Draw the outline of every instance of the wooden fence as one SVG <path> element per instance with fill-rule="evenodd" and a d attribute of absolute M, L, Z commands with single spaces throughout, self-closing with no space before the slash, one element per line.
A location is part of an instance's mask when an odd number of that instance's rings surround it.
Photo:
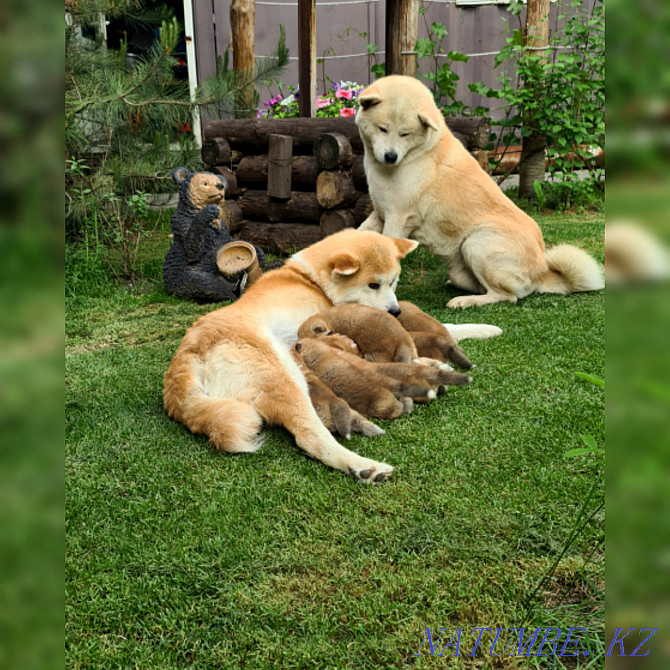
<path fill-rule="evenodd" d="M 385 0 L 316 0 L 317 56 L 321 61 L 317 66 L 317 93 L 325 92 L 331 81 L 349 80 L 367 85 L 371 80 L 370 68 L 377 60 L 384 63 Z M 509 16 L 506 5 L 498 0 L 435 0 L 423 3 L 425 16 L 419 16 L 419 37 L 427 35 L 423 19 L 429 24 L 439 20 L 449 32 L 442 45 L 445 51 L 456 50 L 471 56 L 468 63 L 454 63 L 453 70 L 460 76 L 456 98 L 467 104 L 488 106 L 490 102 L 469 91 L 466 84 L 479 80 L 492 87 L 503 68 L 494 69 L 494 59 L 509 33 L 504 24 L 504 18 L 510 18 L 512 28 L 518 27 L 518 18 Z M 198 82 L 215 71 L 217 55 L 222 57 L 231 44 L 229 13 L 231 0 L 193 0 L 193 8 Z M 256 0 L 255 50 L 258 57 L 273 52 L 279 37 L 279 24 L 284 24 L 290 55 L 289 66 L 283 78 L 286 84 L 298 85 L 297 56 L 298 51 L 297 18 L 297 0 Z M 570 7 L 568 2 L 553 2 L 550 20 L 552 28 L 557 25 L 559 13 Z M 432 65 L 424 58 L 419 64 L 419 72 L 427 72 Z M 261 101 L 277 92 L 260 88 Z M 368 44 L 376 44 L 378 48 L 376 56 L 371 55 L 366 48 Z M 496 110 L 492 110 L 493 119 L 500 115 Z"/>

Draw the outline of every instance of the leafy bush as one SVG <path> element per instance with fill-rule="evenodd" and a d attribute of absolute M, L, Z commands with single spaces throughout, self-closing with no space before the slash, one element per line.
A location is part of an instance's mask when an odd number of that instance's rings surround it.
<path fill-rule="evenodd" d="M 595 183 L 599 182 L 600 175 L 592 161 L 593 148 L 603 148 L 605 123 L 604 109 L 605 97 L 604 62 L 604 12 L 601 0 L 596 0 L 592 12 L 587 14 L 582 0 L 573 0 L 570 7 L 575 11 L 570 17 L 563 13 L 558 18 L 564 21 L 563 31 L 550 37 L 548 49 L 539 51 L 527 45 L 527 37 L 521 28 L 514 30 L 495 60 L 495 68 L 506 62 L 514 63 L 516 79 L 503 74 L 499 78 L 500 88 L 493 89 L 480 82 L 469 84 L 470 90 L 488 98 L 500 100 L 505 110 L 505 118 L 493 123 L 501 127 L 499 141 L 506 147 L 518 141 L 518 136 L 525 137 L 535 134 L 544 136 L 548 148 L 549 172 L 564 183 L 578 181 L 577 171 L 585 168 L 590 170 Z M 512 2 L 508 11 L 517 16 L 524 5 L 520 2 Z M 567 197 L 576 190 L 571 187 L 563 190 Z"/>

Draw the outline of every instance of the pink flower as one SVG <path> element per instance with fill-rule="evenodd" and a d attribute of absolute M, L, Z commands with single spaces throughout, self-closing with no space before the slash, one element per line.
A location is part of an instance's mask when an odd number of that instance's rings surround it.
<path fill-rule="evenodd" d="M 353 96 L 353 94 L 351 90 L 338 89 L 335 94 L 336 98 L 343 98 L 347 100 L 351 100 Z"/>
<path fill-rule="evenodd" d="M 332 104 L 333 100 L 330 98 L 319 97 L 316 101 L 316 109 L 318 110 L 328 106 Z"/>
<path fill-rule="evenodd" d="M 352 108 L 343 108 L 339 110 L 339 115 L 342 117 L 348 117 L 355 116 L 356 112 L 356 110 Z"/>

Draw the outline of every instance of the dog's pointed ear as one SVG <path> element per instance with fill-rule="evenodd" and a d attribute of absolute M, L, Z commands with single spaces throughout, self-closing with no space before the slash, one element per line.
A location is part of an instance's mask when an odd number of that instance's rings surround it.
<path fill-rule="evenodd" d="M 190 172 L 186 167 L 181 166 L 173 169 L 171 175 L 173 180 L 175 184 L 180 185 L 184 183 L 189 176 Z"/>
<path fill-rule="evenodd" d="M 431 118 L 435 115 L 425 111 L 418 114 L 419 119 L 425 128 L 429 128 L 435 131 L 439 131 L 439 126 L 435 118 Z"/>
<path fill-rule="evenodd" d="M 358 98 L 359 104 L 362 110 L 366 110 L 375 105 L 379 104 L 382 100 L 378 87 L 374 83 L 360 93 Z"/>
<path fill-rule="evenodd" d="M 398 252 L 398 257 L 403 258 L 418 247 L 418 242 L 411 240 L 407 239 L 391 238 L 395 244 L 397 248 Z"/>
<path fill-rule="evenodd" d="M 348 253 L 341 253 L 332 259 L 331 264 L 333 274 L 344 276 L 349 276 L 355 274 L 360 268 L 360 262 Z"/>

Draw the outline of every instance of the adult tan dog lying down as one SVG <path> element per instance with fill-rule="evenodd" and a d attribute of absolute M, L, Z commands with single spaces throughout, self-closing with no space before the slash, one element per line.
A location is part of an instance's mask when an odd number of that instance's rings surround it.
<path fill-rule="evenodd" d="M 259 435 L 263 422 L 281 425 L 293 434 L 298 446 L 313 457 L 364 482 L 383 481 L 393 471 L 390 465 L 359 456 L 339 444 L 320 420 L 309 399 L 307 381 L 289 350 L 297 340 L 298 329 L 305 319 L 329 307 L 346 303 L 359 303 L 397 314 L 399 310 L 395 290 L 400 274 L 400 259 L 416 248 L 417 243 L 409 240 L 388 238 L 371 231 L 363 232 L 349 229 L 328 237 L 296 254 L 281 268 L 264 274 L 234 303 L 203 316 L 188 330 L 165 375 L 164 404 L 169 414 L 193 432 L 207 435 L 216 448 L 228 452 L 254 452 L 261 446 Z M 480 324 L 463 324 L 455 329 L 453 337 L 488 337 L 501 333 L 497 327 Z"/>
<path fill-rule="evenodd" d="M 358 229 L 376 231 L 390 237 L 413 239 L 446 262 L 451 283 L 474 294 L 455 297 L 448 302 L 447 307 L 465 307 L 505 301 L 514 302 L 534 292 L 560 294 L 601 289 L 604 285 L 600 265 L 583 250 L 563 243 L 546 251 L 541 232 L 535 221 L 511 202 L 449 130 L 428 89 L 414 77 L 394 75 L 377 80 L 360 94 L 356 122 L 365 147 L 364 164 L 374 211 Z"/>

